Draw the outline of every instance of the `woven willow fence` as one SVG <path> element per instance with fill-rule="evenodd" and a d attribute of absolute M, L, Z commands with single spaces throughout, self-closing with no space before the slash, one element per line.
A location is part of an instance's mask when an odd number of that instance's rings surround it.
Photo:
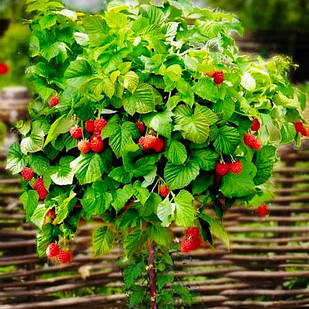
<path fill-rule="evenodd" d="M 276 169 L 274 178 L 276 197 L 272 200 L 270 217 L 262 219 L 252 210 L 247 210 L 242 207 L 233 208 L 226 214 L 226 227 L 231 236 L 231 249 L 230 253 L 220 242 L 216 243 L 215 248 L 203 249 L 188 255 L 175 254 L 175 278 L 187 285 L 195 296 L 192 308 L 215 308 L 219 309 L 236 308 L 309 308 L 309 289 L 305 289 L 309 281 L 309 228 L 308 224 L 309 214 L 309 169 L 304 162 L 309 161 L 309 150 L 296 152 L 291 146 L 281 150 L 283 163 Z M 2 167 L 0 183 L 2 188 L 0 196 L 0 253 L 0 309 L 81 308 L 126 308 L 125 304 L 126 295 L 121 292 L 122 282 L 121 270 L 115 262 L 121 253 L 117 248 L 102 258 L 93 258 L 89 249 L 90 235 L 93 225 L 83 225 L 73 245 L 74 253 L 74 263 L 68 266 L 48 265 L 45 260 L 38 260 L 35 251 L 35 231 L 32 225 L 24 222 L 24 217 L 18 197 L 19 180 L 7 177 Z M 176 228 L 175 233 L 181 235 L 181 230 Z"/>

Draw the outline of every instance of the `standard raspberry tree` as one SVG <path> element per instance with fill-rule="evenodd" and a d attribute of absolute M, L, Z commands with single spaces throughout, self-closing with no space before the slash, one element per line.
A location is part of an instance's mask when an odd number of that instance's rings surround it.
<path fill-rule="evenodd" d="M 229 241 L 223 222 L 224 212 L 236 203 L 257 208 L 260 215 L 268 215 L 269 211 L 264 203 L 270 197 L 264 185 L 271 176 L 279 144 L 299 142 L 301 135 L 307 135 L 308 130 L 303 123 L 301 114 L 305 107 L 305 97 L 289 83 L 288 76 L 291 64 L 288 58 L 278 56 L 266 61 L 258 57 L 251 58 L 240 54 L 231 34 L 234 30 L 241 34 L 242 28 L 234 16 L 221 12 L 197 8 L 187 2 L 163 1 L 133 6 L 110 2 L 106 11 L 97 15 L 87 15 L 64 9 L 60 2 L 44 0 L 28 0 L 28 10 L 35 17 L 30 22 L 31 31 L 30 52 L 33 62 L 26 71 L 33 84 L 33 99 L 29 106 L 30 120 L 19 121 L 16 125 L 19 140 L 9 149 L 7 167 L 14 174 L 21 173 L 23 178 L 21 200 L 24 206 L 26 218 L 38 227 L 37 252 L 40 257 L 47 257 L 54 263 L 69 263 L 78 252 L 74 252 L 71 241 L 80 225 L 87 221 L 95 222 L 92 240 L 94 255 L 106 254 L 115 244 L 123 246 L 124 288 L 130 297 L 129 302 L 132 307 L 173 308 L 173 296 L 181 296 L 183 302 L 190 303 L 191 299 L 187 290 L 175 282 L 171 272 L 173 261 L 169 252 L 181 249 L 185 253 L 213 244 L 213 237 L 219 237 L 228 247 Z M 180 239 L 171 232 L 174 226 L 185 228 L 185 234 Z"/>

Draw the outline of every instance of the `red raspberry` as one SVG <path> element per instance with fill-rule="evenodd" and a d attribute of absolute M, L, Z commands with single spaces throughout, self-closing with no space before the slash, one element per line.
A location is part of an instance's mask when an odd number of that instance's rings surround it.
<path fill-rule="evenodd" d="M 307 127 L 305 128 L 306 132 L 306 135 L 304 136 L 309 137 L 309 127 Z"/>
<path fill-rule="evenodd" d="M 87 120 L 85 123 L 86 130 L 91 133 L 93 133 L 95 131 L 94 120 Z"/>
<path fill-rule="evenodd" d="M 9 69 L 8 65 L 4 63 L 0 63 L 0 75 L 4 75 L 8 73 Z"/>
<path fill-rule="evenodd" d="M 196 238 L 200 236 L 200 231 L 198 227 L 189 227 L 191 228 L 187 228 L 185 231 L 185 236 L 189 237 L 190 236 L 194 238 Z"/>
<path fill-rule="evenodd" d="M 136 122 L 136 125 L 140 133 L 140 134 L 144 134 L 144 133 L 146 129 L 146 127 L 144 123 L 140 122 Z"/>
<path fill-rule="evenodd" d="M 72 262 L 72 251 L 68 250 L 67 251 L 63 251 L 61 250 L 58 255 L 58 260 L 60 264 L 68 264 Z"/>
<path fill-rule="evenodd" d="M 224 163 L 218 162 L 216 164 L 216 174 L 220 175 L 221 176 L 225 176 L 229 171 L 229 163 L 223 162 Z"/>
<path fill-rule="evenodd" d="M 56 107 L 54 106 L 58 105 L 60 100 L 58 96 L 52 96 L 49 101 L 51 107 Z"/>
<path fill-rule="evenodd" d="M 234 174 L 239 174 L 241 173 L 243 169 L 243 165 L 241 161 L 239 160 L 237 160 L 237 161 L 229 163 L 229 170 Z"/>
<path fill-rule="evenodd" d="M 161 152 L 162 152 L 162 151 L 164 147 L 164 142 L 162 138 L 156 138 L 156 139 L 153 146 L 154 151 L 158 153 Z"/>
<path fill-rule="evenodd" d="M 151 135 L 148 135 L 141 137 L 138 142 L 138 144 L 142 146 L 143 150 L 143 151 L 147 151 L 154 148 L 154 145 L 156 141 L 156 137 L 155 137 Z"/>
<path fill-rule="evenodd" d="M 30 168 L 26 167 L 22 170 L 21 174 L 24 180 L 26 181 L 30 181 L 34 176 L 34 171 Z"/>
<path fill-rule="evenodd" d="M 244 135 L 244 141 L 245 145 L 249 146 L 250 148 L 251 146 L 254 142 L 255 142 L 256 138 L 253 134 L 250 134 L 248 133 Z"/>
<path fill-rule="evenodd" d="M 46 250 L 46 255 L 48 258 L 52 258 L 58 256 L 58 255 L 60 251 L 60 246 L 55 243 L 50 243 L 47 249 Z"/>
<path fill-rule="evenodd" d="M 45 198 L 48 194 L 48 192 L 45 187 L 44 183 L 43 178 L 39 178 L 35 180 L 34 184 L 34 188 L 37 192 L 38 193 L 40 200 L 45 199 Z"/>
<path fill-rule="evenodd" d="M 94 131 L 97 132 L 101 133 L 104 128 L 107 124 L 107 121 L 104 119 L 97 119 L 95 120 L 94 121 Z"/>
<path fill-rule="evenodd" d="M 251 149 L 257 150 L 261 150 L 262 146 L 261 142 L 256 138 L 254 142 L 253 142 L 251 146 L 253 148 Z"/>
<path fill-rule="evenodd" d="M 305 128 L 303 123 L 300 121 L 298 122 L 294 122 L 294 126 L 297 133 L 299 133 L 304 136 L 306 136 L 306 128 Z"/>
<path fill-rule="evenodd" d="M 54 209 L 52 209 L 48 210 L 48 212 L 46 214 L 46 216 L 51 218 L 54 219 L 56 218 L 56 215 Z"/>
<path fill-rule="evenodd" d="M 103 152 L 102 151 L 104 147 L 104 144 L 101 138 L 102 137 L 99 137 L 95 135 L 93 135 L 90 140 L 91 140 L 90 146 L 92 151 L 96 152 L 97 153 Z"/>
<path fill-rule="evenodd" d="M 252 122 L 251 129 L 253 131 L 258 131 L 260 128 L 260 123 L 258 119 L 254 119 Z"/>
<path fill-rule="evenodd" d="M 159 187 L 159 194 L 163 197 L 169 196 L 168 195 L 170 191 L 167 185 L 165 184 Z"/>
<path fill-rule="evenodd" d="M 218 71 L 213 74 L 214 82 L 218 85 L 222 84 L 224 81 L 224 72 L 222 71 Z"/>
<path fill-rule="evenodd" d="M 82 138 L 83 132 L 82 128 L 75 126 L 74 128 L 73 126 L 70 130 L 70 133 L 72 137 L 72 138 L 77 139 L 78 139 Z"/>
<path fill-rule="evenodd" d="M 78 150 L 79 148 L 80 152 L 85 154 L 89 152 L 91 148 L 91 145 L 89 141 L 87 140 L 81 140 L 80 142 L 79 140 L 78 146 Z"/>
<path fill-rule="evenodd" d="M 269 214 L 270 212 L 267 208 L 267 206 L 265 205 L 262 205 L 258 206 L 258 212 L 261 217 L 263 217 Z"/>
<path fill-rule="evenodd" d="M 201 238 L 200 236 L 196 237 L 189 236 L 184 238 L 183 239 L 181 242 L 181 252 L 185 253 L 190 252 L 190 251 L 199 249 L 201 245 Z"/>

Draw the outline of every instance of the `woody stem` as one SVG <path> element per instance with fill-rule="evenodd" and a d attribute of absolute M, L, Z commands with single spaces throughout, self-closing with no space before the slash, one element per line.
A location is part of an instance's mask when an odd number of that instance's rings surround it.
<path fill-rule="evenodd" d="M 154 247 L 152 242 L 149 247 L 149 273 L 150 291 L 151 301 L 152 305 L 152 309 L 157 309 L 156 294 L 156 276 L 154 264 Z"/>

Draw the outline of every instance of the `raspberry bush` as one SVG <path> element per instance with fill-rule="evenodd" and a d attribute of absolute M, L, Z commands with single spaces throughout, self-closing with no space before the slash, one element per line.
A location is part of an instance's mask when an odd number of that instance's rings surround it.
<path fill-rule="evenodd" d="M 31 31 L 30 52 L 33 61 L 27 72 L 34 88 L 34 97 L 28 108 L 31 120 L 19 121 L 16 125 L 19 141 L 10 147 L 7 166 L 13 174 L 21 173 L 24 179 L 21 197 L 24 207 L 27 221 L 31 221 L 38 227 L 37 246 L 38 256 L 57 256 L 58 263 L 68 263 L 73 259 L 69 240 L 73 238 L 81 220 L 101 222 L 93 232 L 93 251 L 95 255 L 106 254 L 119 239 L 124 250 L 126 268 L 124 272 L 125 288 L 129 292 L 131 306 L 152 304 L 152 308 L 172 308 L 173 295 L 181 295 L 184 301 L 191 302 L 185 287 L 172 284 L 168 290 L 164 288 L 174 277 L 166 273 L 173 265 L 168 249 L 175 248 L 188 252 L 213 243 L 213 236 L 220 238 L 228 246 L 229 242 L 223 223 L 224 212 L 235 203 L 257 206 L 262 205 L 269 195 L 264 193 L 264 185 L 271 176 L 278 145 L 300 140 L 300 135 L 306 133 L 301 114 L 305 106 L 305 97 L 289 83 L 288 74 L 291 64 L 288 58 L 276 57 L 267 61 L 257 57 L 251 58 L 240 54 L 231 35 L 234 30 L 241 34 L 242 28 L 233 15 L 193 7 L 190 3 L 170 1 L 129 6 L 110 2 L 104 14 L 88 15 L 64 9 L 60 2 L 44 0 L 28 0 L 28 11 L 35 16 L 30 22 Z M 187 228 L 181 243 L 173 237 L 170 228 L 174 225 Z M 150 297 L 140 285 L 149 279 Z M 265 205 L 258 211 L 262 215 L 269 214 Z M 156 272 L 152 264 L 159 265 Z"/>

